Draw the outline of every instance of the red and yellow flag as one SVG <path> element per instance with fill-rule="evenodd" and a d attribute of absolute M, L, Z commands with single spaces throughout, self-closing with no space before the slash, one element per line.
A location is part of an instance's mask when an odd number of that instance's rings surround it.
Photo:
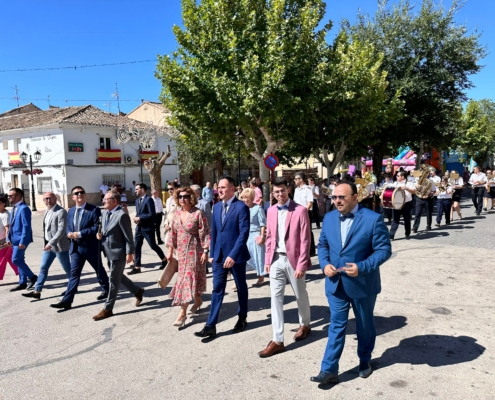
<path fill-rule="evenodd" d="M 22 164 L 22 162 L 20 158 L 20 153 L 18 152 L 10 152 L 12 153 L 8 153 L 9 159 L 9 165 L 15 165 Z"/>
<path fill-rule="evenodd" d="M 98 162 L 121 162 L 121 150 L 119 149 L 100 149 L 97 154 Z"/>
<path fill-rule="evenodd" d="M 158 157 L 159 153 L 159 151 L 140 151 L 140 155 L 142 160 L 144 161 L 149 159 L 152 157 Z"/>

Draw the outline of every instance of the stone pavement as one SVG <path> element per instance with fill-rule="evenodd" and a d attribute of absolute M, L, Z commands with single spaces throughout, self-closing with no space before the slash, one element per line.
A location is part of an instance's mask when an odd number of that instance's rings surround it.
<path fill-rule="evenodd" d="M 493 289 L 495 282 L 493 271 L 495 211 L 476 217 L 467 198 L 463 203 L 463 221 L 456 220 L 450 226 L 416 234 L 408 241 L 404 240 L 404 229 L 400 226 L 393 244 L 393 257 L 381 267 L 382 285 L 375 312 L 378 335 L 372 363 L 376 371 L 366 380 L 357 377 L 355 325 L 352 313 L 347 331 L 347 341 L 340 364 L 340 384 L 321 387 L 309 381 L 309 377 L 318 373 L 325 345 L 329 316 L 322 275 L 315 257 L 313 268 L 307 275 L 312 315 L 312 332 L 306 341 L 296 343 L 291 339 L 298 325 L 295 299 L 289 286 L 286 291 L 286 352 L 268 359 L 260 359 L 256 353 L 263 349 L 271 338 L 269 286 L 249 289 L 250 307 L 247 330 L 234 336 L 231 331 L 236 321 L 237 299 L 229 281 L 216 339 L 203 341 L 192 334 L 202 328 L 209 309 L 210 293 L 204 296 L 204 310 L 180 329 L 171 326 L 179 312 L 178 307 L 170 307 L 169 288 L 162 290 L 155 285 L 160 273 L 156 255 L 146 248 L 144 272 L 132 278 L 146 289 L 143 305 L 134 308 L 134 299 L 128 292 L 122 292 L 114 310 L 116 316 L 96 323 L 90 318 L 101 310 L 103 303 L 96 301 L 99 289 L 91 268 L 87 265 L 72 310 L 62 313 L 49 307 L 50 303 L 57 302 L 66 284 L 66 278 L 57 260 L 53 265 L 40 301 L 32 301 L 8 290 L 17 282 L 10 268 L 0 286 L 0 399 L 183 399 L 206 398 L 229 399 L 308 399 L 312 398 L 361 399 L 423 399 L 435 397 L 453 399 L 493 399 L 495 356 Z M 42 245 L 41 232 L 41 213 L 34 215 L 35 242 L 27 249 L 27 261 L 37 273 Z M 248 286 L 257 281 L 251 272 Z M 209 274 L 208 289 L 213 285 Z"/>

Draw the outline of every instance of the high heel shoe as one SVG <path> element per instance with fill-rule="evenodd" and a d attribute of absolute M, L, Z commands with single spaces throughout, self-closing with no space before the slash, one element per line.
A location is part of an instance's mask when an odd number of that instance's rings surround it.
<path fill-rule="evenodd" d="M 462 215 L 463 214 L 459 213 L 459 219 L 462 220 Z"/>
<path fill-rule="evenodd" d="M 173 326 L 178 327 L 183 327 L 187 318 L 187 316 L 185 316 L 181 318 L 179 316 L 178 318 L 173 324 Z"/>
<path fill-rule="evenodd" d="M 199 305 L 192 305 L 194 306 L 190 309 L 189 314 L 197 314 L 201 307 L 203 303 L 202 301 Z"/>

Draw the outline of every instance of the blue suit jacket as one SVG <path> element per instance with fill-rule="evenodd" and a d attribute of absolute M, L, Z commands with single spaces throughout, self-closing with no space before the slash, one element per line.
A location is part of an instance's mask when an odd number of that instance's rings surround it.
<path fill-rule="evenodd" d="M 357 264 L 359 272 L 357 277 L 349 277 L 344 271 L 331 278 L 326 278 L 326 291 L 332 294 L 336 291 L 340 277 L 348 297 L 354 298 L 362 298 L 377 294 L 381 291 L 381 287 L 379 266 L 391 257 L 391 244 L 388 230 L 381 215 L 365 208 L 361 207 L 357 211 L 343 247 L 341 243 L 340 220 L 340 212 L 336 210 L 326 214 L 323 223 L 318 245 L 318 256 L 321 270 L 330 263 L 337 268 L 345 266 L 348 262 Z"/>
<path fill-rule="evenodd" d="M 11 219 L 10 223 L 10 227 L 8 233 L 8 241 L 12 243 L 12 245 L 17 246 L 20 244 L 27 246 L 33 242 L 32 230 L 31 223 L 31 210 L 25 203 L 21 203 L 17 208 L 13 220 Z"/>
<path fill-rule="evenodd" d="M 150 231 L 155 229 L 155 216 L 156 212 L 153 198 L 145 195 L 142 201 L 142 205 L 138 208 L 138 200 L 136 200 L 136 216 L 140 218 L 140 222 L 136 227 L 136 230 L 139 226 L 142 230 L 146 230 Z"/>
<path fill-rule="evenodd" d="M 81 218 L 79 229 L 81 236 L 77 243 L 78 250 L 82 253 L 93 252 L 98 252 L 98 248 L 99 242 L 96 238 L 101 215 L 101 211 L 99 207 L 86 203 Z M 69 209 L 68 214 L 67 228 L 66 229 L 67 233 L 72 232 L 76 232 L 74 225 L 74 219 L 76 208 L 75 206 Z M 70 249 L 70 254 L 74 253 L 76 240 L 71 240 Z"/>
<path fill-rule="evenodd" d="M 213 208 L 213 216 L 211 230 L 211 241 L 210 256 L 216 262 L 223 263 L 227 257 L 231 257 L 236 263 L 246 262 L 251 258 L 246 244 L 248 239 L 250 226 L 249 209 L 243 202 L 234 197 L 227 213 L 223 225 L 221 222 L 222 206 L 222 202 L 215 204 Z"/>

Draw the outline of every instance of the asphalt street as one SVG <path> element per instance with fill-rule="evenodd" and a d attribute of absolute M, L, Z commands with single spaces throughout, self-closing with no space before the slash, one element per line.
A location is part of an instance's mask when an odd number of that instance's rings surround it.
<path fill-rule="evenodd" d="M 271 340 L 270 289 L 268 283 L 260 288 L 250 287 L 257 281 L 253 273 L 248 274 L 250 310 L 246 332 L 231 334 L 236 321 L 237 299 L 229 281 L 215 340 L 202 340 L 192 335 L 203 327 L 209 310 L 210 292 L 204 295 L 204 307 L 198 316 L 188 319 L 184 329 L 172 327 L 180 308 L 170 306 L 169 289 L 162 290 L 155 284 L 160 274 L 158 257 L 145 245 L 143 272 L 131 278 L 145 289 L 143 304 L 136 309 L 133 296 L 122 290 L 114 310 L 115 316 L 95 323 L 91 318 L 102 309 L 103 303 L 96 300 L 100 290 L 91 267 L 87 264 L 72 309 L 65 312 L 50 308 L 49 304 L 59 301 L 67 280 L 57 260 L 53 264 L 40 301 L 32 301 L 8 290 L 18 281 L 9 266 L 4 280 L 0 282 L 0 399 L 195 399 L 199 398 L 236 399 L 308 399 L 312 398 L 359 399 L 492 399 L 495 368 L 494 307 L 494 230 L 495 212 L 484 212 L 477 218 L 469 200 L 465 199 L 462 206 L 463 219 L 425 233 L 424 218 L 419 232 L 406 241 L 402 225 L 393 244 L 393 257 L 381 267 L 382 292 L 378 297 L 375 312 L 378 335 L 372 362 L 374 372 L 367 380 L 357 377 L 357 366 L 355 324 L 352 312 L 347 330 L 346 345 L 340 363 L 340 384 L 319 386 L 308 379 L 319 372 L 329 321 L 329 310 L 324 291 L 324 281 L 316 256 L 306 277 L 311 305 L 312 332 L 305 341 L 295 343 L 292 338 L 298 326 L 296 302 L 290 286 L 286 287 L 285 310 L 285 338 L 286 352 L 267 359 L 260 359 L 257 354 Z M 42 212 L 33 216 L 35 239 L 27 251 L 27 262 L 37 274 L 42 250 Z M 208 275 L 208 292 L 213 285 Z"/>

